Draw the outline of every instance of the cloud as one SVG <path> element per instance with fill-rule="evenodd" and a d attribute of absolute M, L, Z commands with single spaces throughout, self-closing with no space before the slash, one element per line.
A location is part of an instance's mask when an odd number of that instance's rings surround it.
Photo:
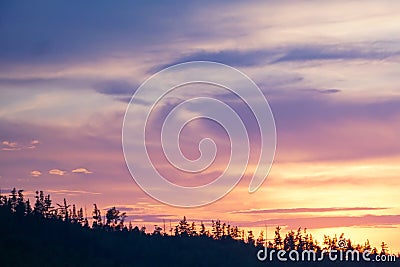
<path fill-rule="evenodd" d="M 42 172 L 35 170 L 34 170 L 30 172 L 30 175 L 33 177 L 38 177 L 42 175 Z"/>
<path fill-rule="evenodd" d="M 17 147 L 18 144 L 16 142 L 4 141 L 1 143 L 4 145 L 12 148 Z"/>
<path fill-rule="evenodd" d="M 67 174 L 67 172 L 59 169 L 50 169 L 48 173 L 52 175 L 65 176 L 63 175 Z"/>
<path fill-rule="evenodd" d="M 324 94 L 334 94 L 339 93 L 343 90 L 337 89 L 304 89 L 304 91 L 313 92 Z"/>
<path fill-rule="evenodd" d="M 85 168 L 75 168 L 77 169 L 73 169 L 72 172 L 73 173 L 89 174 L 94 173 Z"/>
<path fill-rule="evenodd" d="M 129 172 L 125 172 L 123 155 L 120 149 L 120 133 L 123 116 L 123 112 L 119 113 L 107 113 L 102 116 L 93 117 L 90 122 L 80 126 L 44 125 L 37 121 L 23 122 L 8 120 L 4 118 L 0 119 L 0 132 L 4 139 L 0 139 L 0 145 L 3 140 L 30 140 L 29 145 L 33 136 L 38 137 L 34 140 L 40 140 L 40 153 L 34 149 L 27 149 L 22 151 L 10 152 L 0 150 L 0 169 L 2 177 L 26 177 L 31 170 L 42 170 L 42 176 L 51 177 L 48 170 L 57 169 L 65 172 L 64 178 L 73 170 L 79 168 L 85 168 L 91 172 L 95 171 L 97 174 L 96 178 L 106 182 L 110 176 L 127 177 L 130 179 Z M 75 182 L 81 178 L 86 181 L 79 181 L 80 185 L 91 182 L 83 178 L 87 175 L 74 175 Z M 94 160 L 97 170 L 91 169 L 95 167 L 81 165 L 89 159 Z M 11 183 L 10 187 L 15 186 Z"/>
<path fill-rule="evenodd" d="M 112 205 L 108 205 L 102 208 L 104 212 L 113 207 L 114 207 L 121 212 L 126 212 L 127 217 L 127 221 L 138 222 L 150 223 L 155 222 L 155 223 L 162 222 L 165 220 L 171 220 L 176 221 L 177 214 L 160 213 L 162 210 L 155 208 L 158 204 L 152 204 L 140 202 L 136 202 L 135 205 L 128 204 Z"/>
<path fill-rule="evenodd" d="M 347 44 L 325 45 L 307 45 L 309 46 L 291 48 L 283 54 L 284 55 L 273 61 L 270 63 L 296 62 L 322 60 L 381 60 L 395 56 L 400 54 L 400 50 L 395 50 L 383 49 L 379 47 L 374 47 L 373 48 L 374 44 L 367 44 L 366 43 L 357 45 Z"/>
<path fill-rule="evenodd" d="M 176 216 L 177 215 L 165 214 L 145 214 L 141 215 L 131 214 L 128 213 L 128 220 L 132 220 L 132 222 L 148 222 L 146 223 L 153 222 L 158 222 L 162 223 L 165 220 L 169 220 L 173 218 L 170 218 Z"/>
<path fill-rule="evenodd" d="M 279 209 L 256 209 L 242 210 L 229 212 L 229 213 L 236 214 L 260 214 L 281 213 L 317 213 L 326 212 L 347 211 L 363 211 L 384 210 L 389 208 L 382 207 L 384 208 L 378 207 L 379 208 L 367 207 L 332 207 L 330 208 L 301 208 Z"/>
<path fill-rule="evenodd" d="M 400 50 L 393 48 L 382 43 L 371 43 L 365 42 L 354 44 L 350 43 L 311 45 L 291 45 L 254 49 L 230 49 L 215 51 L 202 50 L 181 55 L 177 58 L 169 63 L 151 69 L 151 73 L 173 65 L 190 61 L 214 61 L 236 67 L 243 67 L 266 66 L 272 64 L 288 62 L 302 62 L 322 60 L 382 60 L 400 55 Z M 321 93 L 337 93 L 336 89 L 320 90 Z"/>
<path fill-rule="evenodd" d="M 35 149 L 40 142 L 38 140 L 34 140 L 30 142 L 27 144 L 22 144 L 18 142 L 14 141 L 9 141 L 5 140 L 1 142 L 0 146 L 2 151 L 18 151 L 26 149 Z"/>
<path fill-rule="evenodd" d="M 76 3 L 72 5 L 60 2 L 51 2 L 35 5 L 9 4 L 1 9 L 8 12 L 1 12 L 1 29 L 2 41 L 0 45 L 0 62 L 41 62 L 46 61 L 70 63 L 72 61 L 94 60 L 99 54 L 114 57 L 121 57 L 120 51 L 130 51 L 131 54 L 139 51 L 158 46 L 161 40 L 180 38 L 190 33 L 196 28 L 201 28 L 191 18 L 194 10 L 207 9 L 205 4 L 200 5 L 179 1 L 175 3 L 149 3 L 145 1 L 133 2 L 124 2 L 116 5 L 109 2 L 100 0 L 95 7 L 88 3 Z M 25 20 L 16 20 L 17 14 Z M 21 34 L 14 35 L 15 31 Z"/>
<path fill-rule="evenodd" d="M 126 81 L 114 80 L 112 81 L 105 81 L 95 84 L 94 87 L 95 91 L 96 91 L 102 94 L 118 96 L 128 95 L 132 95 L 136 90 L 138 86 L 137 85 L 133 85 Z"/>
<path fill-rule="evenodd" d="M 41 143 L 37 140 L 32 140 L 34 141 L 31 141 L 29 146 L 26 147 L 29 149 L 35 149 L 36 148 L 38 144 L 39 144 Z"/>
<path fill-rule="evenodd" d="M 97 195 L 102 194 L 98 192 L 94 192 L 82 190 L 77 190 L 59 189 L 48 189 L 50 190 L 46 190 L 46 192 L 57 194 L 72 196 L 81 195 L 86 195 L 88 194 L 93 195 Z"/>
<path fill-rule="evenodd" d="M 127 96 L 129 97 L 121 97 L 115 98 L 119 101 L 126 103 L 130 103 L 143 106 L 147 106 L 152 103 L 149 102 L 141 99 L 133 98 L 133 100 L 131 96 Z"/>
<path fill-rule="evenodd" d="M 8 87 L 21 86 L 28 86 L 26 85 L 32 86 L 43 85 L 44 83 L 63 82 L 67 81 L 65 80 L 58 79 L 52 78 L 10 78 L 3 77 L 1 78 L 0 79 L 0 85 L 3 85 Z"/>
<path fill-rule="evenodd" d="M 5 151 L 14 151 L 21 150 L 21 148 L 17 142 L 6 141 L 2 141 L 2 150 Z"/>
<path fill-rule="evenodd" d="M 89 174 L 94 173 L 85 168 L 76 168 L 71 171 L 72 173 L 81 174 Z M 67 174 L 68 172 L 63 170 L 57 169 L 51 169 L 50 171 L 49 169 L 49 174 L 63 176 Z"/>
<path fill-rule="evenodd" d="M 305 160 L 309 161 L 316 160 L 341 160 L 360 159 L 395 156 L 399 155 L 400 146 L 395 133 L 400 130 L 398 119 L 400 115 L 400 98 L 382 99 L 363 99 L 357 100 L 333 97 L 339 93 L 317 93 L 311 97 L 300 90 L 281 90 L 272 92 L 269 96 L 269 103 L 273 112 L 280 142 L 278 147 L 277 160 L 294 160 L 298 161 Z"/>
<path fill-rule="evenodd" d="M 232 66 L 241 67 L 247 67 L 260 65 L 264 65 L 268 63 L 268 58 L 277 53 L 272 50 L 259 50 L 231 50 L 211 51 L 207 51 L 203 50 L 188 54 L 182 56 L 170 63 L 165 65 L 159 66 L 156 70 L 160 70 L 173 65 L 190 61 L 213 61 L 221 63 Z M 153 69 L 152 72 L 155 70 Z"/>
<path fill-rule="evenodd" d="M 370 226 L 389 226 L 400 224 L 400 215 L 365 215 L 363 216 L 342 216 L 320 217 L 289 218 L 273 219 L 259 221 L 254 223 L 250 223 L 249 226 L 276 225 L 285 226 L 290 229 L 296 229 L 299 227 L 305 227 L 311 229 L 327 228 L 342 227 L 348 227 L 357 226 L 361 227 Z"/>

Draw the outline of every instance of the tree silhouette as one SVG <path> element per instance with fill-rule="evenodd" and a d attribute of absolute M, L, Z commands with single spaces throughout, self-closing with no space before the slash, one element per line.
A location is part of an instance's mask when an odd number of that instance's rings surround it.
<path fill-rule="evenodd" d="M 72 205 L 68 205 L 66 200 L 64 197 L 63 202 L 63 204 L 58 204 L 57 202 L 58 209 L 60 213 L 59 214 L 60 218 L 68 222 L 70 220 L 70 216 L 69 207 Z M 45 202 L 44 201 L 45 205 L 45 211 L 43 212 L 47 213 L 47 207 Z"/>
<path fill-rule="evenodd" d="M 202 236 L 208 236 L 208 231 L 206 231 L 206 228 L 203 222 L 201 222 L 200 227 L 199 235 Z"/>
<path fill-rule="evenodd" d="M 25 202 L 23 194 L 23 190 L 18 190 L 16 203 L 15 207 L 15 211 L 17 215 L 22 216 L 26 215 L 26 208 L 27 203 Z"/>
<path fill-rule="evenodd" d="M 295 231 L 289 230 L 282 240 L 281 227 L 276 227 L 273 242 L 267 240 L 263 230 L 256 240 L 252 230 L 244 230 L 217 220 L 211 220 L 211 233 L 201 221 L 198 231 L 195 222 L 189 223 L 185 215 L 176 226 L 174 235 L 166 233 L 164 229 L 154 224 L 154 231 L 150 234 L 146 233 L 146 228 L 135 226 L 130 222 L 128 227 L 123 226 L 127 214 L 114 207 L 108 209 L 103 223 L 101 212 L 95 203 L 92 215 L 92 228 L 84 214 L 83 209 L 67 203 L 66 198 L 55 210 L 51 205 L 50 195 L 45 196 L 42 190 L 36 192 L 34 209 L 30 204 L 29 199 L 25 199 L 23 191 L 13 188 L 9 196 L 0 195 L 0 250 L 2 266 L 138 266 L 184 266 L 265 266 L 264 262 L 259 262 L 254 255 L 264 246 L 277 250 L 281 249 L 299 251 L 310 250 L 315 252 L 320 256 L 323 248 L 329 251 L 338 250 L 344 252 L 355 250 L 359 252 L 370 251 L 373 260 L 378 256 L 388 256 L 388 245 L 382 241 L 380 252 L 367 241 L 363 244 L 356 244 L 342 234 L 338 237 L 325 235 L 322 246 L 318 245 L 313 236 L 300 228 Z M 359 262 L 346 262 L 345 266 L 377 266 L 371 263 L 367 265 Z M 274 263 L 270 266 L 303 266 L 302 263 L 292 263 L 278 264 Z M 332 263 L 324 261 L 322 265 L 306 262 L 312 266 L 332 266 Z M 399 257 L 396 262 L 385 263 L 386 266 L 398 266 Z"/>
<path fill-rule="evenodd" d="M 222 229 L 220 220 L 216 220 L 215 223 L 213 219 L 212 224 L 212 232 L 214 239 L 220 240 L 222 237 L 223 232 Z"/>
<path fill-rule="evenodd" d="M 93 222 L 92 227 L 96 229 L 97 228 L 101 228 L 103 224 L 102 225 L 102 220 L 101 211 L 98 209 L 96 204 L 92 204 L 94 205 L 93 215 L 92 219 L 93 217 Z"/>
<path fill-rule="evenodd" d="M 123 228 L 123 224 L 126 217 L 126 213 L 125 212 L 121 213 L 116 207 L 113 207 L 106 211 L 106 225 L 109 227 L 113 228 L 122 229 Z"/>
<path fill-rule="evenodd" d="M 157 225 L 155 225 L 154 228 L 153 235 L 157 235 L 160 236 L 162 235 L 162 231 L 163 229 Z"/>
<path fill-rule="evenodd" d="M 277 250 L 281 249 L 283 244 L 281 235 L 280 234 L 281 227 L 279 226 L 277 226 L 275 231 L 274 244 L 274 248 Z"/>
<path fill-rule="evenodd" d="M 263 247 L 265 243 L 264 235 L 264 231 L 261 231 L 258 238 L 257 238 L 256 242 L 256 246 L 261 247 Z"/>
<path fill-rule="evenodd" d="M 188 223 L 186 219 L 186 216 L 184 216 L 182 220 L 181 220 L 177 226 L 177 233 L 179 236 L 186 237 L 190 236 L 191 234 L 190 228 Z"/>
<path fill-rule="evenodd" d="M 10 208 L 12 212 L 15 212 L 17 204 L 17 191 L 15 187 L 12 190 L 9 198 L 8 201 L 9 208 Z"/>

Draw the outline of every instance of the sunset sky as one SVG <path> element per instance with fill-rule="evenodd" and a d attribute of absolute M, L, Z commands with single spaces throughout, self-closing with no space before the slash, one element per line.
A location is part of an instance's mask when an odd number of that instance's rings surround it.
<path fill-rule="evenodd" d="M 75 1 L 51 1 L 33 2 L 1 1 L 0 6 L 0 186 L 3 193 L 14 187 L 24 189 L 31 199 L 35 190 L 45 190 L 58 204 L 65 197 L 72 203 L 86 207 L 90 216 L 94 202 L 104 209 L 114 206 L 128 213 L 128 220 L 152 230 L 155 223 L 161 225 L 164 219 L 175 223 L 184 215 L 191 221 L 218 219 L 243 227 L 259 228 L 268 225 L 270 237 L 278 224 L 287 230 L 305 227 L 321 242 L 323 234 L 343 233 L 361 244 L 368 238 L 375 247 L 385 240 L 393 252 L 400 251 L 400 30 L 400 1 L 378 1 L 273 1 L 168 1 L 157 3 L 153 1 L 96 1 L 96 5 Z M 238 69 L 250 77 L 260 88 L 270 104 L 276 122 L 277 144 L 275 160 L 268 178 L 256 193 L 248 194 L 252 165 L 234 190 L 217 202 L 198 208 L 178 208 L 163 204 L 146 195 L 134 182 L 125 163 L 121 139 L 123 117 L 131 97 L 140 84 L 163 67 L 194 60 L 205 60 L 223 63 Z M 189 156 L 196 157 L 198 141 L 209 133 L 217 140 L 223 140 L 226 134 L 210 125 L 195 123 L 187 131 L 182 146 Z M 176 182 L 186 185 L 198 185 L 211 181 L 209 176 L 225 169 L 227 151 L 221 141 L 220 160 L 204 175 L 190 178 L 171 172 Z M 194 95 L 203 90 L 191 88 L 190 94 Z M 162 106 L 158 112 L 167 112 Z"/>

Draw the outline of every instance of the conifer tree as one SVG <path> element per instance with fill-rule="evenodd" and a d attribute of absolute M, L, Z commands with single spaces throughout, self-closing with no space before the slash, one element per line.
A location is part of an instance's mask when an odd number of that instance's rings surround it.
<path fill-rule="evenodd" d="M 15 208 L 15 213 L 20 216 L 24 216 L 26 213 L 26 205 L 23 194 L 23 190 L 18 190 L 16 203 Z"/>
<path fill-rule="evenodd" d="M 12 190 L 10 195 L 8 199 L 8 205 L 11 211 L 14 212 L 15 212 L 15 211 L 17 204 L 17 191 L 15 187 Z"/>
<path fill-rule="evenodd" d="M 281 230 L 280 226 L 277 226 L 275 231 L 274 244 L 274 248 L 277 250 L 281 249 L 283 244 L 282 242 L 282 238 L 280 234 L 280 230 Z"/>
<path fill-rule="evenodd" d="M 190 235 L 190 232 L 189 225 L 186 219 L 186 216 L 184 216 L 182 220 L 179 222 L 178 227 L 178 234 L 179 236 L 183 236 L 185 237 Z"/>
<path fill-rule="evenodd" d="M 66 200 L 64 197 L 63 204 L 57 204 L 59 207 L 61 219 L 62 219 L 67 222 L 71 221 L 70 220 L 70 214 L 69 207 L 72 205 L 68 205 Z"/>
<path fill-rule="evenodd" d="M 93 204 L 94 206 L 94 208 L 92 216 L 93 220 L 92 225 L 92 227 L 96 229 L 97 228 L 101 228 L 102 226 L 102 218 L 101 211 L 97 208 L 97 204 Z"/>
<path fill-rule="evenodd" d="M 256 242 L 256 246 L 262 247 L 263 245 L 264 247 L 264 240 L 265 242 L 264 237 L 264 231 L 261 231 L 258 238 L 257 238 Z"/>
<path fill-rule="evenodd" d="M 251 230 L 249 230 L 248 233 L 247 243 L 251 245 L 254 245 L 255 240 L 254 239 L 253 231 Z"/>

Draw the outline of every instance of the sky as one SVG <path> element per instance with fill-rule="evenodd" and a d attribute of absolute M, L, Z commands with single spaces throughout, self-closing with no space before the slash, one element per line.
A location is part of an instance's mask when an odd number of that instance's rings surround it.
<path fill-rule="evenodd" d="M 0 1 L 0 186 L 3 193 L 14 187 L 23 188 L 31 198 L 38 189 L 52 194 L 55 203 L 60 203 L 65 196 L 70 202 L 87 208 L 89 215 L 94 202 L 104 209 L 114 206 L 127 213 L 134 224 L 146 225 L 150 231 L 164 220 L 175 223 L 184 215 L 191 221 L 218 219 L 243 227 L 258 228 L 268 226 L 272 235 L 273 227 L 280 225 L 286 230 L 307 227 L 321 242 L 323 233 L 342 233 L 362 244 L 367 238 L 376 247 L 384 240 L 392 251 L 400 251 L 400 198 L 398 191 L 400 184 L 400 74 L 400 2 L 388 0 L 380 1 L 276 1 L 266 1 L 118 1 L 98 1 L 94 3 L 74 1 Z M 255 193 L 249 194 L 248 189 L 252 171 L 251 165 L 237 186 L 228 194 L 214 203 L 196 208 L 177 208 L 158 202 L 142 191 L 132 178 L 126 165 L 122 148 L 122 124 L 129 101 L 139 86 L 152 75 L 168 66 L 195 60 L 216 61 L 236 68 L 248 76 L 257 84 L 268 101 L 275 119 L 277 139 L 275 159 L 268 178 Z M 211 134 L 220 148 L 214 166 L 200 175 L 188 177 L 165 165 L 165 159 L 157 149 L 153 154 L 162 171 L 178 184 L 196 186 L 211 182 L 214 175 L 224 170 L 229 155 L 225 132 L 216 125 L 205 122 L 192 122 L 182 134 L 182 148 L 186 156 L 193 159 L 199 156 L 198 141 Z M 232 96 L 198 87 L 188 88 L 160 105 L 153 116 L 156 124 L 184 97 L 205 93 L 231 104 L 247 121 L 249 136 L 257 136 L 249 114 Z M 156 135 L 159 127 L 155 125 L 149 132 Z M 258 154 L 257 137 L 252 153 Z M 191 115 L 187 109 L 182 115 Z M 144 156 L 137 154 L 138 161 Z"/>

